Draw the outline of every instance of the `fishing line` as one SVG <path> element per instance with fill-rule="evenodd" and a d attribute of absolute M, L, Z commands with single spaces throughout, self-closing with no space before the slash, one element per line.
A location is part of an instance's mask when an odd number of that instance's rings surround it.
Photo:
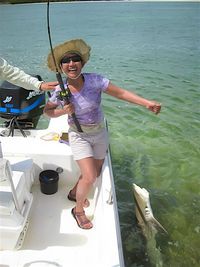
<path fill-rule="evenodd" d="M 61 90 L 60 98 L 61 96 L 62 100 L 64 100 L 66 104 L 69 104 L 70 102 L 69 98 L 70 92 L 69 88 L 67 85 L 67 90 L 65 89 L 61 74 L 60 73 L 58 69 L 57 63 L 56 62 L 54 53 L 52 43 L 51 37 L 50 24 L 50 18 L 49 11 L 50 1 L 48 0 L 47 3 L 47 26 L 49 41 L 51 52 L 52 56 L 56 71 L 56 77 L 60 86 Z M 79 123 L 79 122 L 76 117 L 75 113 L 72 113 L 71 115 L 74 122 L 78 131 L 81 132 L 83 132 Z"/>

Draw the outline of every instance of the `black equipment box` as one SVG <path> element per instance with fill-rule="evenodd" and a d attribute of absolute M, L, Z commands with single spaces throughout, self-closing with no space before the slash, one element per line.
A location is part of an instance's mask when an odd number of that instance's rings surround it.
<path fill-rule="evenodd" d="M 18 117 L 16 118 L 22 120 L 27 119 L 31 119 L 35 117 L 39 117 L 43 112 L 43 110 L 45 103 L 45 92 L 40 91 L 28 90 L 24 89 L 24 88 L 14 85 L 6 81 L 2 81 L 4 82 L 0 85 L 0 117 L 7 119 L 12 119 L 14 117 Z M 32 76 L 38 78 L 41 82 L 42 78 L 38 75 L 37 75 Z"/>

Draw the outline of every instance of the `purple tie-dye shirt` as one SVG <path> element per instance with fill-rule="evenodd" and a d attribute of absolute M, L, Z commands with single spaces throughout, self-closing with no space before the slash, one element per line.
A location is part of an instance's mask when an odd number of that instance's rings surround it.
<path fill-rule="evenodd" d="M 75 109 L 75 113 L 79 123 L 83 125 L 94 124 L 100 123 L 103 119 L 103 114 L 101 106 L 101 95 L 102 91 L 106 91 L 107 87 L 108 87 L 109 81 L 108 79 L 98 74 L 92 73 L 83 73 L 84 80 L 84 84 L 80 92 L 76 93 L 72 93 L 71 97 L 70 98 L 70 102 L 74 105 Z M 60 88 L 58 85 L 51 95 L 49 99 L 49 101 L 54 103 L 55 104 L 60 105 L 64 105 L 63 101 L 59 100 L 57 97 L 59 94 Z M 73 124 L 73 119 L 69 116 L 68 122 L 69 124 Z"/>

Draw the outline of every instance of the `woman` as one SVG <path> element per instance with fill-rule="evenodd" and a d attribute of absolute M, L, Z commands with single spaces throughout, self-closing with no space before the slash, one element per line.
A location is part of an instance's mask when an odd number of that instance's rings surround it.
<path fill-rule="evenodd" d="M 90 52 L 91 48 L 81 39 L 71 40 L 59 45 L 54 48 L 54 53 L 58 69 L 64 73 L 67 77 L 64 81 L 65 87 L 69 87 L 71 93 L 70 98 L 70 104 L 66 105 L 58 97 L 60 89 L 58 85 L 44 109 L 44 113 L 50 117 L 57 117 L 65 114 L 69 115 L 68 121 L 69 125 L 69 140 L 73 155 L 80 169 L 81 174 L 77 183 L 69 193 L 68 198 L 73 201 L 76 201 L 76 205 L 72 210 L 72 214 L 80 228 L 89 229 L 93 227 L 92 223 L 86 216 L 84 210 L 89 204 L 87 196 L 92 186 L 96 179 L 100 174 L 108 146 L 108 141 L 107 132 L 104 126 L 103 119 L 104 119 L 101 107 L 101 93 L 103 92 L 120 99 L 136 104 L 144 106 L 156 114 L 160 113 L 161 105 L 157 102 L 148 100 L 113 84 L 106 78 L 100 75 L 93 73 L 82 73 L 83 67 L 90 57 Z M 84 132 L 78 132 L 71 115 L 74 111 L 83 131 Z M 48 57 L 48 66 L 52 71 L 56 71 L 51 52 Z"/>

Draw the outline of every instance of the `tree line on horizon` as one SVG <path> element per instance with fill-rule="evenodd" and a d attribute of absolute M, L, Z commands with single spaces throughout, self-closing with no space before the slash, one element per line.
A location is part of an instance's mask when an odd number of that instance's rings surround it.
<path fill-rule="evenodd" d="M 0 4 L 17 4 L 32 3 L 36 3 L 47 2 L 47 0 L 0 0 Z M 50 2 L 71 2 L 78 1 L 76 0 L 50 0 Z M 103 1 L 101 0 L 78 0 L 79 1 Z"/>

